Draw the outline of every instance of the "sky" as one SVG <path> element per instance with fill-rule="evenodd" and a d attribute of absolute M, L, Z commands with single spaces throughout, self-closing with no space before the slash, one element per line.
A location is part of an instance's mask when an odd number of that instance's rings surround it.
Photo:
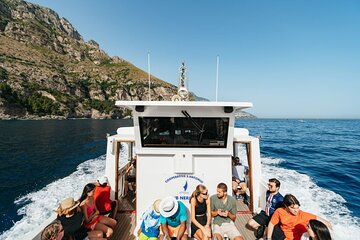
<path fill-rule="evenodd" d="M 183 60 L 187 66 L 189 90 L 202 97 L 215 101 L 216 95 L 217 55 L 219 57 L 218 101 L 226 101 L 253 102 L 254 108 L 246 110 L 260 118 L 360 118 L 360 0 L 301 0 L 296 1 L 282 0 L 235 0 L 221 1 L 199 0 L 98 0 L 31 0 L 29 1 L 52 9 L 71 22 L 86 41 L 94 40 L 111 56 L 119 56 L 147 72 L 148 66 L 148 53 L 150 53 L 151 74 L 174 85 L 178 85 L 179 68 Z"/>

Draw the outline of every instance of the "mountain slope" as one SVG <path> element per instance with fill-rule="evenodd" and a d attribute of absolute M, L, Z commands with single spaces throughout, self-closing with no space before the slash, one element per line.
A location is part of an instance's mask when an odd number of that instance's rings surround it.
<path fill-rule="evenodd" d="M 148 74 L 120 57 L 109 57 L 94 40 L 85 42 L 81 36 L 66 19 L 60 17 L 52 10 L 20 0 L 0 0 L 0 119 L 30 119 L 42 117 L 49 118 L 81 118 L 85 117 L 100 118 L 118 118 L 130 114 L 114 106 L 114 100 L 147 100 L 148 94 Z M 153 100 L 170 100 L 171 96 L 176 93 L 176 87 L 164 81 L 152 76 L 151 95 Z"/>

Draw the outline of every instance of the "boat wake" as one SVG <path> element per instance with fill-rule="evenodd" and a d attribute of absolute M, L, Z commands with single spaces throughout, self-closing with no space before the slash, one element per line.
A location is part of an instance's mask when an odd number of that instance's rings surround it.
<path fill-rule="evenodd" d="M 335 240 L 347 240 L 354 239 L 354 236 L 360 236 L 360 219 L 351 215 L 351 213 L 345 205 L 345 200 L 339 195 L 333 192 L 317 186 L 313 179 L 306 175 L 295 171 L 279 167 L 279 164 L 286 160 L 262 156 L 263 178 L 266 182 L 269 178 L 276 177 L 281 181 L 281 187 L 280 191 L 283 195 L 287 193 L 291 193 L 299 199 L 302 209 L 325 218 L 331 221 L 333 225 L 332 235 Z M 91 159 L 79 165 L 76 171 L 70 175 L 49 184 L 41 190 L 30 193 L 15 200 L 15 204 L 24 206 L 18 210 L 18 214 L 24 216 L 21 220 L 15 223 L 12 228 L 4 232 L 0 236 L 0 240 L 8 240 L 21 239 L 35 228 L 39 226 L 51 216 L 61 200 L 67 197 L 79 198 L 83 188 L 87 183 L 96 181 L 97 177 L 103 175 L 105 170 L 105 154 L 95 159 Z"/>
<path fill-rule="evenodd" d="M 76 171 L 66 177 L 53 182 L 42 189 L 38 191 L 30 193 L 15 200 L 15 204 L 24 206 L 18 210 L 18 215 L 22 215 L 23 217 L 20 221 L 16 222 L 9 230 L 3 232 L 0 236 L 0 240 L 7 240 L 24 239 L 24 235 L 31 232 L 34 229 L 39 226 L 49 218 L 62 200 L 67 197 L 73 197 L 77 200 L 80 196 L 85 185 L 90 182 L 94 182 L 98 177 L 104 174 L 105 170 L 105 155 L 104 155 L 97 158 L 88 160 L 78 166 Z"/>
<path fill-rule="evenodd" d="M 334 240 L 350 240 L 354 239 L 354 236 L 360 236 L 360 219 L 351 215 L 351 211 L 345 206 L 346 201 L 343 197 L 332 191 L 317 186 L 313 179 L 307 175 L 299 173 L 294 170 L 285 169 L 279 166 L 278 164 L 286 160 L 261 156 L 262 164 L 263 178 L 266 182 L 270 178 L 274 177 L 280 180 L 281 184 L 280 192 L 284 195 L 287 193 L 291 193 L 299 200 L 302 210 L 313 213 L 330 221 L 333 225 L 332 236 Z"/>

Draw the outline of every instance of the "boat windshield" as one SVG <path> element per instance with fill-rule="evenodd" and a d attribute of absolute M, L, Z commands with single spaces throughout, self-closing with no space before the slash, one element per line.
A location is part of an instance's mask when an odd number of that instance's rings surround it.
<path fill-rule="evenodd" d="M 192 117 L 188 115 L 185 117 L 139 117 L 139 121 L 142 147 L 173 147 L 216 148 L 226 148 L 228 136 L 229 118 L 218 118 Z"/>

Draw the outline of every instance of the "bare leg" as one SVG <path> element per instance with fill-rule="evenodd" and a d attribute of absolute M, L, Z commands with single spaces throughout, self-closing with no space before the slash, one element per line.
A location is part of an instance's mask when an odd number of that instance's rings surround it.
<path fill-rule="evenodd" d="M 243 240 L 245 239 L 241 236 L 238 236 L 233 239 L 235 240 Z"/>
<path fill-rule="evenodd" d="M 182 240 L 188 240 L 188 235 L 186 234 L 184 234 L 181 239 Z"/>
<path fill-rule="evenodd" d="M 232 181 L 232 189 L 234 193 L 235 195 L 237 191 L 237 189 L 238 183 L 236 181 Z"/>
<path fill-rule="evenodd" d="M 102 223 L 98 222 L 95 226 L 95 230 L 99 230 L 106 234 L 107 239 L 108 238 L 111 237 L 113 233 L 113 229 L 107 226 Z"/>
<path fill-rule="evenodd" d="M 113 210 L 110 214 L 109 217 L 110 217 L 116 220 L 116 216 L 118 211 L 119 201 L 117 200 L 115 200 L 116 205 L 115 206 Z"/>
<path fill-rule="evenodd" d="M 124 197 L 127 196 L 128 191 L 129 187 L 128 186 L 129 184 L 127 180 L 125 180 L 124 185 Z"/>
<path fill-rule="evenodd" d="M 216 233 L 214 234 L 217 240 L 223 240 L 222 236 L 220 234 Z"/>
<path fill-rule="evenodd" d="M 260 226 L 255 220 L 251 219 L 247 222 L 246 227 L 248 229 L 254 231 Z"/>
<path fill-rule="evenodd" d="M 98 230 L 92 230 L 94 231 L 89 231 L 88 234 L 88 238 L 91 240 L 102 240 L 106 238 L 103 238 L 103 232 Z"/>
<path fill-rule="evenodd" d="M 201 230 L 202 229 L 198 229 L 195 233 L 194 235 L 196 239 L 201 240 L 205 239 L 204 238 L 204 235 Z"/>
<path fill-rule="evenodd" d="M 99 221 L 99 223 L 101 223 L 113 229 L 115 228 L 117 222 L 115 222 L 117 221 L 113 219 L 105 216 L 103 216 Z"/>

